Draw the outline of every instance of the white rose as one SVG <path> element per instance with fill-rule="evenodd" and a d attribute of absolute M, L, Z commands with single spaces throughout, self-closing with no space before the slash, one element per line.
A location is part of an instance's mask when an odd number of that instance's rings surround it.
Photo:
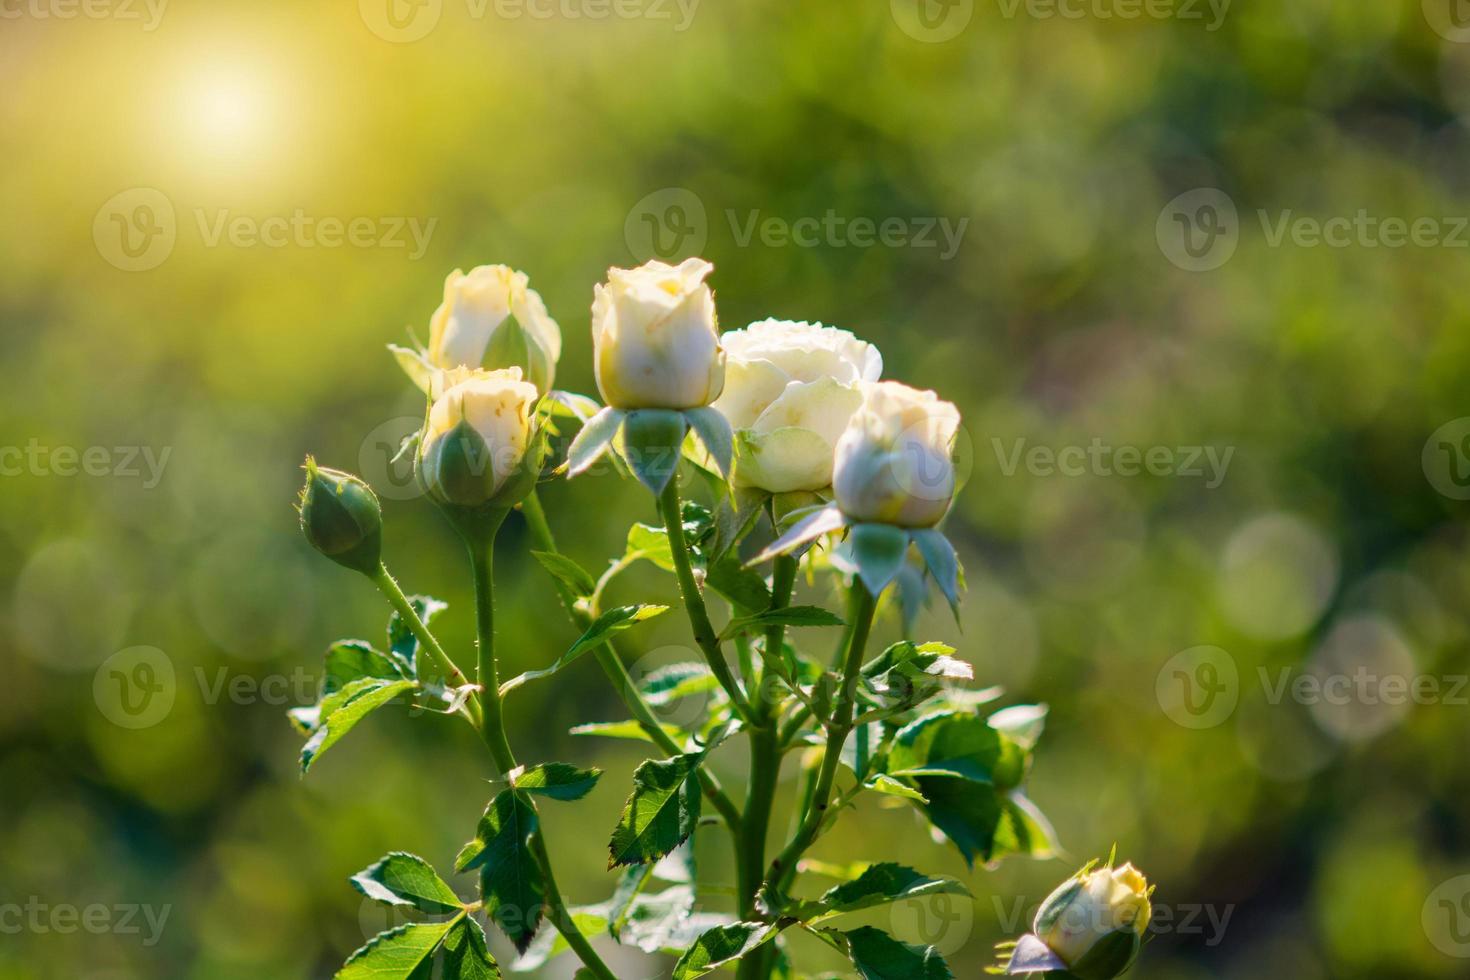
<path fill-rule="evenodd" d="M 884 523 L 908 527 L 930 527 L 939 521 L 947 511 L 955 489 L 955 474 L 951 453 L 960 420 L 957 408 L 931 391 L 921 391 L 893 381 L 862 384 L 863 401 L 836 445 L 833 483 L 837 505 L 850 518 L 860 522 Z"/>
<path fill-rule="evenodd" d="M 518 367 L 503 370 L 459 369 L 436 375 L 436 387 L 440 388 L 430 409 L 420 448 L 420 472 L 427 490 L 442 501 L 467 506 L 478 506 L 496 495 L 521 465 L 533 435 L 533 415 L 538 396 L 535 386 L 523 380 Z"/>
<path fill-rule="evenodd" d="M 1058 956 L 1070 966 L 1075 966 L 1103 937 L 1115 932 L 1129 932 L 1142 935 L 1151 919 L 1150 889 L 1144 875 L 1129 863 L 1117 868 L 1105 867 L 1092 870 L 1063 885 L 1044 903 L 1036 919 L 1036 935 Z"/>
<path fill-rule="evenodd" d="M 832 483 L 834 446 L 863 400 L 858 383 L 876 381 L 883 369 L 879 350 L 845 330 L 809 323 L 769 319 L 720 336 L 727 358 L 724 390 L 714 405 L 739 432 L 735 482 L 775 493 L 822 490 Z"/>
<path fill-rule="evenodd" d="M 457 269 L 446 278 L 443 301 L 431 317 L 428 362 L 431 368 L 480 367 L 499 369 L 518 367 L 542 394 L 551 389 L 561 346 L 560 328 L 550 316 L 539 294 L 529 288 L 527 275 L 503 265 L 478 266 L 466 274 Z"/>
<path fill-rule="evenodd" d="M 653 260 L 633 270 L 610 268 L 607 283 L 597 285 L 591 314 L 596 380 L 607 405 L 620 409 L 658 408 L 685 409 L 706 406 L 720 394 L 724 379 L 724 354 L 718 338 L 713 294 L 703 281 L 714 267 L 703 259 L 692 258 L 675 267 Z"/>

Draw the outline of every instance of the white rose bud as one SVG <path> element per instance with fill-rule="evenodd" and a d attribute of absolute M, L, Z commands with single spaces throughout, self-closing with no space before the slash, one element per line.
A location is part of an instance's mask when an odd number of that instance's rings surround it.
<path fill-rule="evenodd" d="M 495 498 L 520 469 L 534 435 L 533 417 L 538 398 L 535 386 L 523 380 L 519 368 L 494 371 L 458 369 L 435 375 L 436 396 L 429 413 L 420 448 L 420 472 L 425 487 L 439 501 L 472 508 Z"/>
<path fill-rule="evenodd" d="M 692 257 L 675 267 L 653 260 L 633 270 L 610 268 L 607 283 L 597 285 L 591 314 L 596 380 L 607 405 L 620 409 L 660 408 L 680 410 L 706 406 L 720 395 L 724 380 L 724 354 L 719 341 L 713 295 L 703 280 L 714 268 L 709 262 Z"/>
<path fill-rule="evenodd" d="M 880 523 L 919 528 L 933 526 L 946 514 L 955 490 L 955 472 L 951 455 L 960 420 L 957 408 L 931 391 L 921 391 L 893 381 L 862 384 L 863 401 L 836 445 L 833 482 L 837 504 L 844 514 L 858 522 Z"/>
<path fill-rule="evenodd" d="M 560 328 L 549 315 L 540 295 L 530 288 L 527 275 L 503 265 L 478 266 L 466 274 L 457 269 L 446 278 L 443 301 L 431 317 L 428 363 L 434 370 L 461 367 L 500 369 L 515 367 L 543 394 L 551 389 L 561 348 Z"/>
<path fill-rule="evenodd" d="M 1089 980 L 1109 980 L 1125 971 L 1131 965 L 1151 917 L 1150 887 L 1144 875 L 1129 863 L 1119 867 L 1102 867 L 1084 871 L 1059 887 L 1043 904 L 1034 922 L 1034 934 L 1076 974 Z"/>
<path fill-rule="evenodd" d="M 727 358 L 724 390 L 714 404 L 738 432 L 735 483 L 776 493 L 823 490 L 832 483 L 834 447 L 863 398 L 858 383 L 876 381 L 883 370 L 879 349 L 847 331 L 810 323 L 769 319 L 720 336 Z"/>

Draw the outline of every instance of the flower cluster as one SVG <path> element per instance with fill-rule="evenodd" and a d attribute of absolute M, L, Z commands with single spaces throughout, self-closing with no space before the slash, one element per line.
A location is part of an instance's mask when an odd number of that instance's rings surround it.
<path fill-rule="evenodd" d="M 793 974 L 785 930 L 802 929 L 847 957 L 861 976 L 952 976 L 935 947 L 908 945 L 878 928 L 830 925 L 844 914 L 915 897 L 970 894 L 963 882 L 886 862 L 853 864 L 849 879 L 818 895 L 801 896 L 805 856 L 861 793 L 877 793 L 908 805 L 972 867 L 1013 855 L 1048 858 L 1059 851 L 1051 825 L 1024 792 L 1046 708 L 1021 704 L 982 714 L 998 690 L 967 690 L 975 669 L 946 644 L 899 641 L 869 656 L 882 595 L 894 581 L 906 616 L 925 599 L 928 577 L 957 612 L 962 576 L 956 551 L 941 527 L 958 489 L 954 455 L 961 415 L 937 394 L 885 379 L 882 353 L 846 329 L 770 318 L 721 334 L 706 260 L 610 270 L 591 300 L 591 360 L 602 401 L 554 389 L 562 334 L 525 274 L 498 264 L 450 274 L 425 347 L 391 349 L 426 401 L 423 425 L 407 444 L 421 486 L 467 544 L 477 623 L 473 681 L 430 629 L 445 603 L 403 593 L 383 562 L 382 511 L 366 482 L 309 461 L 300 506 L 302 532 L 323 555 L 368 577 L 393 607 L 387 650 L 345 639 L 328 650 L 322 699 L 290 713 L 304 737 L 303 773 L 370 713 L 402 700 L 466 721 L 478 731 L 501 782 L 453 867 L 479 876 L 479 900 L 464 903 L 423 858 L 395 851 L 351 879 L 370 900 L 448 918 L 387 930 L 352 955 L 339 978 L 482 977 L 501 975 L 478 917 L 483 914 L 517 949 L 513 970 L 533 970 L 564 948 L 582 960 L 578 977 L 615 978 L 583 930 L 606 931 L 624 945 L 676 955 L 675 980 L 735 966 L 738 980 Z M 599 663 L 631 720 L 578 727 L 578 733 L 642 739 L 659 753 L 641 764 L 608 845 L 612 898 L 572 907 L 556 884 L 538 807 L 574 802 L 596 789 L 603 772 L 560 762 L 519 763 L 502 710 L 504 699 L 569 667 L 587 653 Z M 1029 934 L 1010 946 L 1002 970 L 1110 980 L 1131 966 L 1150 916 L 1149 886 L 1132 866 L 1085 869 L 1048 899 Z M 501 524 L 518 509 L 548 580 L 580 635 L 563 653 L 502 682 L 495 646 L 493 548 Z M 626 552 L 596 577 L 559 548 L 536 491 L 543 478 L 583 475 L 608 456 L 656 495 L 660 523 L 629 528 Z M 623 633 L 670 608 L 654 602 L 603 608 L 611 584 L 625 568 L 645 560 L 673 575 L 699 660 L 667 664 L 636 680 L 624 665 Z M 699 912 L 691 843 L 712 807 L 733 845 L 734 915 Z M 779 851 L 767 853 L 782 767 L 789 755 L 807 770 L 792 832 Z M 749 741 L 745 801 L 738 805 L 723 786 L 713 756 L 736 735 Z M 801 564 L 848 595 L 845 616 L 794 601 Z M 795 633 L 821 627 L 843 629 L 836 660 L 804 651 Z M 698 699 L 675 726 L 655 714 L 655 707 Z"/>

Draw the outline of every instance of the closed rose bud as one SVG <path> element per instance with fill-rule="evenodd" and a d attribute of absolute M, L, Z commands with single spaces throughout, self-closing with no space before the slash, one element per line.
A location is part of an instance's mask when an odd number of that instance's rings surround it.
<path fill-rule="evenodd" d="M 1068 971 L 1082 980 L 1111 980 L 1127 970 L 1136 956 L 1151 917 L 1150 888 L 1144 876 L 1129 863 L 1119 867 L 1102 867 L 1086 870 L 1059 887 L 1042 905 L 1033 924 L 1033 934 L 1068 967 Z"/>
<path fill-rule="evenodd" d="M 607 405 L 620 409 L 660 408 L 681 410 L 707 406 L 720 395 L 724 380 L 724 354 L 719 341 L 713 295 L 704 280 L 714 267 L 703 259 L 692 258 L 675 267 L 653 260 L 635 269 L 610 268 L 607 283 L 596 286 L 591 320 L 597 384 Z"/>
<path fill-rule="evenodd" d="M 525 481 L 512 478 L 524 476 L 527 452 L 535 436 L 534 411 L 538 398 L 535 386 L 523 380 L 519 368 L 494 371 L 460 369 L 436 374 L 434 381 L 435 396 L 419 448 L 419 471 L 426 490 L 439 502 L 473 508 L 496 499 Z M 507 507 L 518 501 L 505 500 Z"/>
<path fill-rule="evenodd" d="M 776 493 L 823 490 L 832 483 L 834 447 L 863 400 L 859 383 L 876 381 L 883 370 L 879 350 L 847 331 L 817 324 L 769 319 L 721 336 L 727 359 L 724 389 L 712 407 L 720 411 L 738 432 L 734 482 Z"/>
<path fill-rule="evenodd" d="M 955 490 L 955 473 L 951 453 L 961 417 L 953 404 L 940 400 L 934 392 L 918 390 L 896 382 L 863 383 L 863 401 L 836 445 L 833 485 L 838 506 L 851 520 L 919 528 L 934 526 L 946 514 Z"/>
<path fill-rule="evenodd" d="M 309 543 L 322 554 L 343 566 L 371 575 L 377 572 L 381 557 L 381 509 L 377 497 L 365 482 L 351 474 L 318 466 L 313 458 L 308 455 L 305 465 L 307 476 L 299 501 L 300 526 Z"/>
<path fill-rule="evenodd" d="M 431 318 L 427 365 L 435 370 L 460 367 L 496 369 L 519 368 L 525 378 L 543 394 L 551 389 L 561 348 L 560 328 L 550 316 L 540 296 L 528 286 L 528 276 L 501 264 L 475 267 L 467 275 L 457 269 L 446 278 L 443 301 Z"/>

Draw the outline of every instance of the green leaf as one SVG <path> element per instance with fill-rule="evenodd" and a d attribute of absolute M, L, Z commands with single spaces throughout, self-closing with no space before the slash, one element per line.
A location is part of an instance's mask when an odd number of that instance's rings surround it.
<path fill-rule="evenodd" d="M 392 654 L 408 667 L 408 675 L 417 676 L 417 660 L 418 642 L 408 624 L 394 611 L 390 616 L 387 630 L 389 647 Z M 447 604 L 432 597 L 421 595 L 407 597 L 410 605 L 423 623 L 427 626 L 434 617 L 447 608 Z"/>
<path fill-rule="evenodd" d="M 928 801 L 923 794 L 907 784 L 881 773 L 864 783 L 865 788 L 884 794 L 907 799 L 923 803 Z"/>
<path fill-rule="evenodd" d="M 511 940 L 519 952 L 525 952 L 541 921 L 544 891 L 540 871 L 533 858 L 527 840 L 537 827 L 536 812 L 525 798 L 513 789 L 505 789 L 493 798 L 479 821 L 476 838 L 462 849 L 455 862 L 456 872 L 480 869 L 481 893 L 487 915 Z"/>
<path fill-rule="evenodd" d="M 779 538 L 746 564 L 756 565 L 780 555 L 795 552 L 812 542 L 822 535 L 846 527 L 847 519 L 837 507 L 830 505 L 805 516 Z"/>
<path fill-rule="evenodd" d="M 572 478 L 586 471 L 607 451 L 624 420 L 625 413 L 609 406 L 601 410 L 585 423 L 568 448 L 568 473 Z"/>
<path fill-rule="evenodd" d="M 1003 733 L 1023 748 L 1029 751 L 1035 746 L 1043 730 L 1048 710 L 1047 705 L 1015 705 L 995 712 L 988 717 L 987 723 L 993 728 Z"/>
<path fill-rule="evenodd" d="M 863 980 L 953 980 L 953 975 L 938 951 L 933 946 L 921 947 L 903 943 L 873 927 L 862 928 L 841 934 L 848 948 L 850 958 Z"/>
<path fill-rule="evenodd" d="M 569 730 L 570 734 L 577 736 L 599 736 L 619 739 L 653 741 L 641 724 L 633 720 L 614 722 L 587 723 L 575 726 Z M 660 728 L 669 737 L 678 741 L 685 737 L 683 732 L 675 726 L 661 724 Z"/>
<path fill-rule="evenodd" d="M 588 597 L 595 591 L 596 583 L 593 577 L 573 560 L 560 553 L 532 550 L 531 554 L 549 574 L 562 583 L 577 597 Z"/>
<path fill-rule="evenodd" d="M 748 616 L 739 617 L 731 621 L 720 634 L 720 640 L 726 640 L 744 631 L 758 631 L 777 625 L 795 627 L 843 626 L 846 622 L 828 610 L 815 606 L 787 606 L 768 610 Z"/>
<path fill-rule="evenodd" d="M 1054 856 L 1058 849 L 1054 833 L 1045 818 L 1026 797 L 1017 791 L 1002 791 L 990 786 L 951 777 L 927 777 L 914 780 L 929 802 L 919 806 L 933 825 L 941 831 L 958 847 L 971 866 L 977 858 L 989 866 L 1010 853 L 1042 859 Z"/>
<path fill-rule="evenodd" d="M 905 900 L 939 894 L 949 894 L 973 897 L 960 881 L 947 877 L 931 878 L 894 862 L 871 865 L 856 879 L 834 887 L 812 902 L 803 903 L 790 913 L 795 917 L 813 924 L 837 915 Z"/>
<path fill-rule="evenodd" d="M 671 887 L 657 893 L 644 893 L 637 896 L 626 916 L 626 923 L 619 937 L 621 943 L 633 945 L 647 953 L 666 952 L 680 956 L 700 933 L 714 926 L 733 922 L 729 917 L 694 912 L 695 896 L 692 884 Z"/>
<path fill-rule="evenodd" d="M 402 694 L 418 687 L 418 682 L 410 680 L 391 681 L 379 678 L 364 677 L 351 682 L 342 689 L 324 698 L 320 707 L 318 726 L 303 747 L 300 760 L 302 773 L 306 773 L 315 761 L 368 714 Z"/>
<path fill-rule="evenodd" d="M 570 664 L 586 652 L 604 643 L 613 635 L 667 611 L 669 607 L 661 605 L 639 605 L 619 607 L 608 611 L 597 618 L 580 638 L 548 668 L 525 672 L 503 683 L 499 689 L 502 696 L 530 681 L 550 676 Z"/>
<path fill-rule="evenodd" d="M 706 584 L 741 609 L 760 610 L 769 607 L 771 603 L 771 594 L 763 578 L 756 572 L 743 566 L 735 557 L 726 557 L 709 566 L 706 571 Z"/>
<path fill-rule="evenodd" d="M 667 571 L 675 571 L 671 547 L 666 529 L 636 522 L 630 528 L 627 536 L 624 561 L 629 562 L 644 559 Z"/>
<path fill-rule="evenodd" d="M 775 927 L 767 923 L 749 922 L 738 922 L 731 925 L 719 926 L 702 933 L 677 962 L 672 973 L 673 980 L 692 980 L 722 966 L 736 961 L 762 945 L 775 935 Z"/>
<path fill-rule="evenodd" d="M 612 896 L 607 903 L 607 932 L 615 940 L 621 943 L 621 933 L 627 924 L 636 900 L 653 877 L 654 864 L 627 867 L 620 876 Z"/>
<path fill-rule="evenodd" d="M 322 693 L 329 694 L 341 689 L 354 680 L 365 677 L 393 680 L 406 679 L 406 675 L 398 662 L 361 640 L 341 640 L 331 646 L 324 657 L 325 676 Z"/>
<path fill-rule="evenodd" d="M 445 938 L 443 945 L 443 980 L 496 980 L 502 975 L 498 965 L 488 949 L 485 935 L 478 922 L 467 915 L 458 921 Z"/>
<path fill-rule="evenodd" d="M 876 597 L 898 575 L 905 562 L 911 533 L 906 529 L 884 524 L 859 524 L 852 528 L 847 543 L 852 560 L 858 570 L 858 574 L 869 591 Z"/>
<path fill-rule="evenodd" d="M 394 907 L 411 907 L 428 914 L 440 914 L 459 910 L 463 906 L 457 896 L 428 863 L 421 858 L 405 852 L 392 852 L 350 879 L 352 885 L 368 898 Z"/>
<path fill-rule="evenodd" d="M 929 714 L 907 725 L 897 733 L 890 753 L 887 772 L 891 775 L 957 776 L 972 781 L 993 785 L 1003 790 L 1018 786 L 1024 776 L 1028 758 L 1026 751 L 1014 741 L 988 724 L 976 714 L 955 711 Z"/>
<path fill-rule="evenodd" d="M 627 800 L 609 844 L 609 868 L 652 861 L 669 854 L 692 833 L 700 815 L 701 796 L 698 780 L 692 776 L 702 758 L 702 753 L 681 755 L 665 760 L 647 760 L 634 773 L 634 788 Z"/>
<path fill-rule="evenodd" d="M 639 680 L 637 686 L 645 701 L 652 706 L 662 706 L 686 697 L 718 689 L 718 681 L 705 663 L 680 662 L 658 668 Z"/>
<path fill-rule="evenodd" d="M 417 980 L 428 977 L 434 951 L 457 920 L 443 922 L 410 924 L 380 933 L 351 955 L 344 965 L 335 975 L 335 980 Z"/>
<path fill-rule="evenodd" d="M 562 801 L 572 801 L 584 797 L 596 784 L 603 771 L 597 768 L 582 769 L 569 764 L 553 762 L 542 764 L 511 774 L 511 781 L 516 789 Z"/>

